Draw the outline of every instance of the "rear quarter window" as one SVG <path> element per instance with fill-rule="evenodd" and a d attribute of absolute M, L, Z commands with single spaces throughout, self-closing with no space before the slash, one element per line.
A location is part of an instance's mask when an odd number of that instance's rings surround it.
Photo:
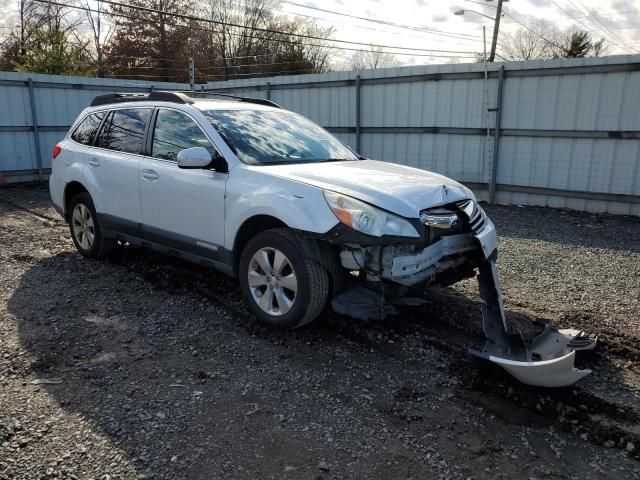
<path fill-rule="evenodd" d="M 96 112 L 85 117 L 76 128 L 71 136 L 74 141 L 81 144 L 88 145 L 92 144 L 96 132 L 105 114 L 104 112 Z"/>
<path fill-rule="evenodd" d="M 109 117 L 103 124 L 96 141 L 96 146 L 107 149 L 136 154 L 141 154 L 143 149 L 143 142 L 146 126 L 151 115 L 152 109 L 148 108 L 133 108 L 129 109 L 120 109 L 110 112 Z"/>

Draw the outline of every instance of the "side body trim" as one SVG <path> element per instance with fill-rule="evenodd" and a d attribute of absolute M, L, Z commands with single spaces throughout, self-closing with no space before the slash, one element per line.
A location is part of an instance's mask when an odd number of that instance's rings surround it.
<path fill-rule="evenodd" d="M 191 262 L 212 267 L 234 277 L 233 258 L 232 252 L 219 245 L 215 245 L 180 234 L 144 225 L 107 214 L 96 213 L 105 237 L 128 242 L 134 245 L 150 248 L 155 251 L 184 259 Z"/>

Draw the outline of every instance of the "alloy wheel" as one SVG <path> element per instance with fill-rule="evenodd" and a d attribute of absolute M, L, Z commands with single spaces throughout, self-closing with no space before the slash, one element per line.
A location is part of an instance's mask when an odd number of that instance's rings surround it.
<path fill-rule="evenodd" d="M 90 250 L 93 245 L 95 237 L 95 231 L 94 222 L 90 211 L 88 207 L 81 203 L 80 203 L 74 207 L 72 215 L 72 227 L 75 238 L 82 249 L 86 250 Z"/>
<path fill-rule="evenodd" d="M 260 248 L 252 257 L 248 269 L 248 285 L 253 299 L 260 308 L 269 315 L 278 316 L 283 315 L 290 311 L 295 301 L 298 288 L 297 277 L 289 259 L 280 250 L 269 247 Z"/>

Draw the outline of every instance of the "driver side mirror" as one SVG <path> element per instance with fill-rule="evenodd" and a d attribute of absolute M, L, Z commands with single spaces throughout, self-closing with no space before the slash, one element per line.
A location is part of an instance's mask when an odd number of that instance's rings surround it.
<path fill-rule="evenodd" d="M 210 153 L 205 147 L 191 147 L 180 151 L 177 155 L 177 163 L 179 168 L 188 169 L 202 169 L 210 167 L 219 172 L 227 172 L 226 160 L 218 153 L 212 158 Z"/>
<path fill-rule="evenodd" d="M 189 169 L 194 169 L 205 168 L 211 163 L 212 159 L 211 155 L 207 149 L 203 147 L 193 147 L 185 149 L 178 152 L 177 157 L 177 163 L 180 168 Z"/>

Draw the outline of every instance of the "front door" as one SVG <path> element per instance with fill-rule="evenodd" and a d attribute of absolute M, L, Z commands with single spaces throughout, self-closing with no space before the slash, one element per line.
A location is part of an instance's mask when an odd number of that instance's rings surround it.
<path fill-rule="evenodd" d="M 154 242 L 216 260 L 223 260 L 225 187 L 228 174 L 210 169 L 180 169 L 176 161 L 178 152 L 187 148 L 199 146 L 207 148 L 213 157 L 217 150 L 192 117 L 183 112 L 167 108 L 159 108 L 157 112 L 153 129 L 150 156 L 141 159 L 139 174 L 143 237 Z"/>

